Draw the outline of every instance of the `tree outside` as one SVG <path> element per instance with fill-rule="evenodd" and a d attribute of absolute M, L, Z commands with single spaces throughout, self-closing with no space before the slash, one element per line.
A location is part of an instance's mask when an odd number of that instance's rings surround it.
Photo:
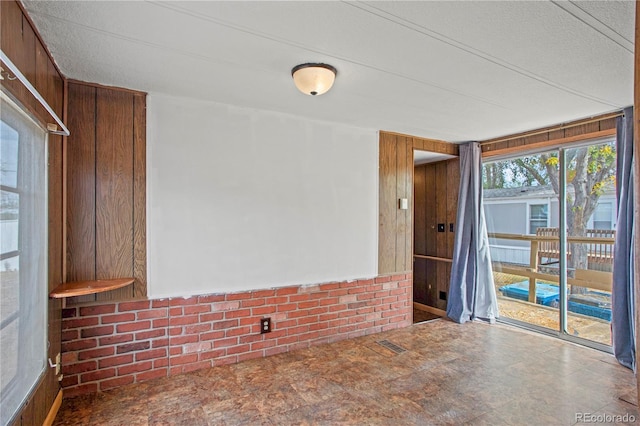
<path fill-rule="evenodd" d="M 597 206 L 600 197 L 607 188 L 615 187 L 616 161 L 615 141 L 606 143 L 566 149 L 567 209 L 567 231 L 570 236 L 586 236 L 587 225 Z M 560 194 L 559 161 L 557 151 L 486 164 L 483 168 L 483 188 L 492 189 L 551 185 L 556 194 Z M 571 254 L 567 262 L 570 269 L 587 269 L 588 263 L 587 244 L 573 243 L 568 247 Z M 574 292 L 581 292 L 580 288 Z"/>

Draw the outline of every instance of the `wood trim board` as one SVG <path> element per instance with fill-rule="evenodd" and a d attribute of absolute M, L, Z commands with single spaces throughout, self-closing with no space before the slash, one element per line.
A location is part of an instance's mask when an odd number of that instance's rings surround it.
<path fill-rule="evenodd" d="M 444 317 L 446 317 L 446 311 L 441 309 L 422 304 L 417 302 L 413 302 L 413 306 L 415 309 L 427 312 Z"/>
<path fill-rule="evenodd" d="M 51 426 L 54 422 L 63 400 L 63 391 L 61 388 L 58 392 L 56 397 L 43 423 L 43 426 Z"/>

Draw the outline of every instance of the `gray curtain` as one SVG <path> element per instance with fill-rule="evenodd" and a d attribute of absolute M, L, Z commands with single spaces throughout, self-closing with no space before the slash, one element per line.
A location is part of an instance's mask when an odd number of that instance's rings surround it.
<path fill-rule="evenodd" d="M 633 164 L 634 159 L 633 146 L 633 108 L 629 107 L 624 110 L 624 115 L 617 120 L 617 201 L 618 211 L 614 249 L 612 300 L 612 334 L 614 355 L 621 364 L 635 371 L 635 341 L 634 306 L 633 235 L 635 231 L 634 227 Z"/>
<path fill-rule="evenodd" d="M 480 145 L 475 141 L 460 145 L 460 181 L 457 216 L 457 231 L 455 235 L 453 260 L 447 309 L 447 316 L 458 323 L 463 323 L 470 320 L 481 319 L 493 322 L 498 318 L 498 308 L 491 263 L 485 218 L 482 203 L 482 170 Z"/>

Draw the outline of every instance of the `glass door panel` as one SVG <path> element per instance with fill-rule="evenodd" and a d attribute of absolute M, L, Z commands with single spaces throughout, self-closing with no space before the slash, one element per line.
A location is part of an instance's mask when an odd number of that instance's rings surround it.
<path fill-rule="evenodd" d="M 544 153 L 519 157 L 483 164 L 483 202 L 489 235 L 495 282 L 501 318 L 556 332 L 560 331 L 559 312 L 559 196 L 558 183 L 559 171 L 557 150 Z"/>
<path fill-rule="evenodd" d="M 610 322 L 611 318 L 611 295 L 613 255 L 613 243 L 615 235 L 616 209 L 616 155 L 614 142 L 608 142 L 582 146 L 565 150 L 566 200 L 567 256 L 566 260 L 567 288 L 567 319 L 565 332 L 570 335 L 611 346 Z"/>

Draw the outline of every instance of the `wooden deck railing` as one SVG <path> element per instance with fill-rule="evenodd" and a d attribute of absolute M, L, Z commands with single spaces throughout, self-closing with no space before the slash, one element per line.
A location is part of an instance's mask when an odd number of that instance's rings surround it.
<path fill-rule="evenodd" d="M 589 264 L 595 264 L 612 265 L 613 261 L 613 244 L 596 240 L 599 238 L 615 239 L 615 230 L 605 230 L 587 229 L 585 237 L 588 241 L 581 238 L 580 242 L 588 245 L 586 249 Z M 539 264 L 553 264 L 558 262 L 559 258 L 559 228 L 540 227 L 536 229 L 536 236 L 551 236 L 555 238 L 554 242 L 546 240 L 540 242 L 538 250 L 538 260 Z M 571 251 L 569 246 L 567 256 L 571 258 Z M 573 242 L 574 237 L 569 237 L 568 242 Z"/>
<path fill-rule="evenodd" d="M 519 266 L 494 262 L 493 271 L 527 277 L 529 281 L 529 302 L 536 303 L 536 280 L 542 280 L 559 284 L 559 276 L 543 272 L 540 268 L 542 258 L 552 258 L 559 259 L 559 238 L 558 233 L 549 232 L 545 233 L 541 232 L 540 235 L 528 235 L 501 233 L 489 233 L 489 238 L 501 239 L 530 242 L 530 260 L 529 265 Z M 612 274 L 608 272 L 584 269 L 574 270 L 574 277 L 567 277 L 568 284 L 577 286 L 597 289 L 611 292 Z M 614 236 L 584 236 L 582 237 L 567 237 L 567 243 L 574 243 L 589 244 L 589 256 L 591 256 L 591 250 L 595 250 L 594 256 L 599 256 L 612 264 Z"/>

